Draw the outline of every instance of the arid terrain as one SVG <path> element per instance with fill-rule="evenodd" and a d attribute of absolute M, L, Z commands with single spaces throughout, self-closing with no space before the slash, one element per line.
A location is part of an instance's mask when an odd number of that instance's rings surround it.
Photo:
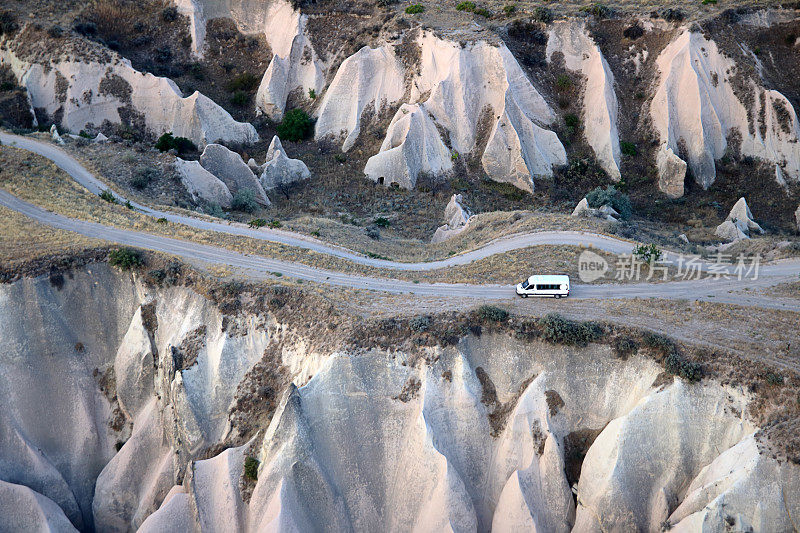
<path fill-rule="evenodd" d="M 800 502 L 800 7 L 759 1 L 609 2 L 306 0 L 95 0 L 91 1 L 8 0 L 0 8 L 0 401 L 0 531 L 685 531 L 797 531 Z"/>

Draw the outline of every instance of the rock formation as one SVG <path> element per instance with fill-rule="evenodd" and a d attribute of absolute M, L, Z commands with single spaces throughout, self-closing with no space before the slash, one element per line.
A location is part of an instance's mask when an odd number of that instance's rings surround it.
<path fill-rule="evenodd" d="M 180 158 L 176 158 L 175 165 L 176 170 L 184 186 L 195 201 L 201 200 L 208 203 L 216 204 L 225 209 L 231 208 L 232 195 L 225 183 L 201 166 L 200 162 L 196 161 L 185 161 Z"/>
<path fill-rule="evenodd" d="M 723 223 L 718 226 L 714 234 L 728 242 L 733 242 L 744 239 L 749 238 L 751 232 L 764 233 L 760 225 L 753 220 L 753 216 L 744 198 L 740 198 L 733 207 Z"/>
<path fill-rule="evenodd" d="M 66 143 L 64 141 L 62 138 L 59 134 L 57 127 L 54 123 L 50 129 L 50 133 L 52 140 L 58 144 L 62 145 Z"/>
<path fill-rule="evenodd" d="M 658 186 L 663 193 L 670 198 L 678 198 L 683 196 L 685 179 L 687 166 L 686 162 L 676 155 L 670 147 L 664 147 L 658 151 L 656 161 L 659 179 Z"/>
<path fill-rule="evenodd" d="M 800 231 L 800 205 L 798 205 L 798 207 L 794 214 L 795 220 L 797 227 L 799 233 Z"/>
<path fill-rule="evenodd" d="M 259 178 L 264 189 L 269 190 L 283 185 L 287 185 L 310 177 L 310 172 L 304 162 L 298 159 L 289 159 L 281 149 L 275 151 L 272 159 L 267 161 Z"/>
<path fill-rule="evenodd" d="M 330 136 L 343 139 L 342 150 L 346 152 L 351 148 L 360 134 L 362 116 L 366 111 L 378 115 L 388 105 L 397 102 L 405 94 L 404 73 L 399 61 L 395 56 L 393 48 L 388 45 L 377 48 L 364 47 L 342 63 L 329 87 L 326 91 L 318 112 L 314 138 L 320 139 Z"/>
<path fill-rule="evenodd" d="M 140 531 L 313 529 L 323 524 L 334 530 L 436 529 L 578 531 L 615 528 L 653 530 L 668 522 L 680 531 L 733 518 L 744 527 L 785 530 L 800 511 L 800 467 L 761 451 L 747 414 L 750 398 L 739 388 L 708 381 L 692 384 L 664 376 L 662 366 L 641 354 L 619 359 L 608 345 L 592 344 L 585 348 L 519 340 L 505 333 L 466 334 L 457 345 L 420 347 L 421 353 L 385 350 L 314 352 L 291 323 L 281 323 L 272 312 L 223 314 L 215 304 L 184 286 L 148 287 L 101 264 L 77 270 L 63 286 L 44 277 L 0 285 L 1 398 L 6 408 L 0 412 L 0 524 L 4 529 L 42 527 Z M 247 410 L 281 388 L 290 381 L 270 422 Z M 281 346 L 271 368 L 286 373 L 286 382 L 265 382 L 256 367 L 265 364 L 269 346 Z M 244 419 L 257 438 L 230 446 L 240 429 L 233 421 Z M 257 460 L 257 480 L 243 476 L 246 457 Z M 30 336 L 34 323 L 46 326 L 47 335 Z M 577 482 L 577 506 L 571 488 Z"/>
<path fill-rule="evenodd" d="M 755 222 L 751 211 L 744 197 L 742 197 L 733 206 L 726 219 L 735 223 L 743 232 L 748 234 L 754 231 L 760 233 L 764 233 L 764 232 L 760 225 Z"/>
<path fill-rule="evenodd" d="M 255 195 L 256 202 L 269 207 L 270 203 L 261 184 L 253 172 L 238 154 L 219 144 L 209 144 L 205 148 L 200 158 L 200 163 L 202 167 L 221 180 L 227 187 L 233 196 L 240 190 L 251 190 Z"/>
<path fill-rule="evenodd" d="M 443 142 L 435 123 L 424 107 L 418 104 L 403 104 L 390 124 L 385 138 L 378 153 L 369 159 L 364 171 L 368 178 L 381 184 L 390 185 L 394 183 L 405 188 L 414 188 L 418 177 L 422 174 L 439 177 L 452 169 L 452 154 Z"/>
<path fill-rule="evenodd" d="M 311 88 L 319 94 L 324 87 L 326 67 L 318 57 L 310 40 L 305 31 L 306 16 L 295 10 L 289 1 L 280 0 L 263 4 L 267 6 L 263 31 L 272 50 L 273 57 L 261 81 L 256 97 L 257 110 L 275 120 L 280 120 L 286 108 L 287 97 L 294 91 L 299 91 L 304 98 L 308 95 Z"/>
<path fill-rule="evenodd" d="M 583 103 L 582 108 L 584 131 L 587 141 L 594 151 L 599 163 L 612 179 L 617 182 L 620 178 L 620 147 L 617 126 L 618 105 L 614 87 L 614 77 L 606 61 L 598 47 L 587 33 L 584 25 L 574 22 L 555 23 L 550 30 L 546 53 L 548 61 L 552 61 L 552 55 L 557 52 L 563 55 L 566 68 L 582 74 L 586 80 L 583 90 Z"/>
<path fill-rule="evenodd" d="M 462 232 L 466 227 L 470 218 L 470 214 L 462 205 L 462 194 L 453 194 L 445 209 L 445 224 L 437 228 L 432 238 L 431 242 L 435 244 L 449 239 Z"/>
<path fill-rule="evenodd" d="M 584 197 L 576 206 L 573 211 L 571 215 L 576 217 L 583 216 L 590 216 L 592 213 L 592 208 L 589 207 L 588 200 Z"/>
<path fill-rule="evenodd" d="M 675 154 L 685 158 L 697 183 L 706 190 L 716 179 L 715 161 L 723 156 L 729 145 L 728 140 L 731 135 L 741 137 L 740 154 L 761 158 L 779 166 L 783 175 L 794 181 L 800 180 L 800 144 L 798 140 L 800 129 L 795 111 L 786 98 L 778 92 L 761 88 L 755 80 L 739 74 L 740 67 L 720 52 L 716 44 L 701 34 L 686 29 L 662 51 L 657 60 L 660 77 L 650 110 L 653 124 L 660 137 L 662 153 L 671 150 L 674 154 L 659 154 L 660 181 L 664 186 L 663 190 L 673 195 L 677 192 L 678 173 L 674 165 L 660 164 L 673 158 Z M 742 104 L 742 95 L 736 92 L 750 92 L 752 101 Z"/>
<path fill-rule="evenodd" d="M 173 80 L 135 71 L 128 60 L 114 54 L 108 63 L 100 63 L 95 60 L 59 59 L 46 67 L 40 63 L 32 63 L 16 56 L 12 48 L 0 51 L 0 65 L 8 64 L 20 82 L 27 90 L 33 106 L 44 109 L 51 116 L 60 117 L 59 124 L 64 128 L 76 132 L 89 127 L 101 128 L 106 121 L 111 124 L 127 123 L 133 127 L 150 130 L 156 137 L 166 132 L 188 138 L 199 145 L 221 141 L 237 143 L 253 143 L 259 138 L 252 124 L 236 122 L 228 112 L 198 91 L 185 98 Z"/>

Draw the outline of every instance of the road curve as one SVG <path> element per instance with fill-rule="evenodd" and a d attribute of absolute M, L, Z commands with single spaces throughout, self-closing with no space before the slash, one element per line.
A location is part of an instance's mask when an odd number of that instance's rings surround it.
<path fill-rule="evenodd" d="M 243 224 L 215 222 L 169 212 L 165 212 L 131 201 L 132 205 L 142 213 L 157 218 L 165 218 L 172 222 L 186 225 L 197 229 L 214 231 L 298 247 L 341 258 L 366 266 L 407 271 L 425 271 L 467 264 L 497 254 L 536 245 L 587 245 L 616 254 L 631 253 L 633 243 L 594 233 L 577 231 L 546 231 L 512 235 L 496 239 L 479 248 L 441 260 L 426 262 L 404 262 L 372 258 L 336 245 L 332 245 L 308 236 L 288 231 L 265 228 L 250 228 Z M 50 160 L 94 195 L 110 189 L 62 148 L 27 137 L 0 132 L 0 143 L 33 152 Z M 124 204 L 127 199 L 114 191 L 119 202 Z"/>
<path fill-rule="evenodd" d="M 240 253 L 226 249 L 130 230 L 121 229 L 58 215 L 21 200 L 0 188 L 0 205 L 19 212 L 45 225 L 81 234 L 85 236 L 176 255 L 188 260 L 213 265 L 226 265 L 246 270 L 259 276 L 270 277 L 274 272 L 311 282 L 394 293 L 454 297 L 478 297 L 490 300 L 514 297 L 513 285 L 478 285 L 443 283 L 420 283 L 356 275 L 321 269 L 303 264 Z M 131 202 L 134 206 L 145 214 L 201 229 L 251 237 L 330 255 L 373 267 L 410 271 L 431 270 L 464 264 L 499 253 L 530 246 L 546 244 L 590 244 L 596 248 L 615 253 L 630 253 L 632 243 L 602 235 L 582 232 L 554 231 L 515 235 L 495 240 L 478 249 L 438 261 L 418 263 L 406 263 L 369 258 L 351 251 L 291 232 L 248 228 L 243 225 L 218 223 L 156 210 Z M 800 270 L 800 260 L 784 260 L 761 266 L 758 280 L 746 280 L 748 293 L 737 292 L 743 288 L 742 280 L 710 279 L 656 283 L 573 285 L 570 296 L 574 298 L 649 298 L 694 299 L 778 309 L 800 311 L 800 304 L 796 300 L 753 294 L 754 290 L 768 287 L 796 279 Z M 106 185 L 62 149 L 37 140 L 0 132 L 0 142 L 31 151 L 51 160 L 87 189 L 96 194 L 106 189 Z M 116 195 L 123 203 L 124 197 Z"/>

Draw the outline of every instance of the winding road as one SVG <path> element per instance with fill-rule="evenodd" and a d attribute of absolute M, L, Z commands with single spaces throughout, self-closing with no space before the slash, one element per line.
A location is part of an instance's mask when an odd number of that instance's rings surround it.
<path fill-rule="evenodd" d="M 251 275 L 267 278 L 277 273 L 315 283 L 401 294 L 454 297 L 476 297 L 492 301 L 515 297 L 513 286 L 434 283 L 420 283 L 350 274 L 322 269 L 298 263 L 241 253 L 227 249 L 131 230 L 122 229 L 59 215 L 24 201 L 0 189 L 0 204 L 45 225 L 116 243 L 177 255 L 187 260 L 212 265 L 225 265 L 245 270 Z M 598 249 L 618 254 L 631 252 L 633 243 L 598 234 L 573 231 L 546 231 L 514 235 L 497 239 L 477 249 L 438 261 L 409 263 L 371 258 L 346 249 L 295 233 L 265 228 L 255 229 L 239 224 L 219 223 L 157 210 L 131 201 L 134 207 L 146 215 L 199 229 L 249 237 L 291 246 L 337 257 L 367 266 L 404 271 L 425 271 L 465 264 L 500 253 L 536 245 L 590 245 Z M 616 298 L 657 298 L 703 300 L 767 308 L 800 311 L 800 300 L 773 297 L 758 290 L 797 279 L 800 272 L 800 260 L 792 259 L 762 265 L 757 280 L 711 279 L 657 283 L 603 284 L 589 285 L 573 284 L 570 297 L 589 299 Z M 30 138 L 0 132 L 0 140 L 3 144 L 31 151 L 49 159 L 92 193 L 97 194 L 109 188 L 66 152 L 56 146 Z M 125 198 L 115 193 L 119 201 L 125 203 Z M 674 258 L 676 254 L 668 252 L 667 259 Z"/>

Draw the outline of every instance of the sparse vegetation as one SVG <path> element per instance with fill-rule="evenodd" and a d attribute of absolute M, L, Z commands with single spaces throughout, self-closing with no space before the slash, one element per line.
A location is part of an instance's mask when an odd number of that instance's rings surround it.
<path fill-rule="evenodd" d="M 579 322 L 568 319 L 557 313 L 550 313 L 539 319 L 539 324 L 542 330 L 542 338 L 552 343 L 570 345 L 584 346 L 601 338 L 603 333 L 602 327 L 594 322 Z"/>
<path fill-rule="evenodd" d="M 516 5 L 514 4 L 508 4 L 503 7 L 503 12 L 504 12 L 506 16 L 511 16 L 516 13 L 517 9 Z"/>
<path fill-rule="evenodd" d="M 544 23 L 548 23 L 552 22 L 553 18 L 553 14 L 551 10 L 546 7 L 538 6 L 533 10 L 533 14 L 532 18 L 536 21 Z"/>
<path fill-rule="evenodd" d="M 105 201 L 109 203 L 115 204 L 118 203 L 117 199 L 113 193 L 108 189 L 104 189 L 98 196 Z"/>
<path fill-rule="evenodd" d="M 144 257 L 140 251 L 132 248 L 119 248 L 121 249 L 112 250 L 109 254 L 109 264 L 110 264 L 123 270 L 128 270 L 135 267 L 140 267 L 145 264 Z"/>
<path fill-rule="evenodd" d="M 663 254 L 660 248 L 654 243 L 647 244 L 649 245 L 637 244 L 634 248 L 632 254 L 640 260 L 650 265 L 660 260 Z"/>
<path fill-rule="evenodd" d="M 425 11 L 425 9 L 423 5 L 419 4 L 411 4 L 405 8 L 405 13 L 408 14 L 419 14 Z"/>
<path fill-rule="evenodd" d="M 260 81 L 258 77 L 248 72 L 245 72 L 233 78 L 228 84 L 229 91 L 234 92 L 240 91 L 249 92 L 255 91 L 258 88 Z"/>
<path fill-rule="evenodd" d="M 254 213 L 258 208 L 258 204 L 256 200 L 255 193 L 249 189 L 241 189 L 234 194 L 232 199 L 231 208 L 236 211 L 241 211 L 247 213 Z"/>
<path fill-rule="evenodd" d="M 258 478 L 258 468 L 260 463 L 255 457 L 249 456 L 245 458 L 244 467 L 244 473 L 247 478 L 256 482 Z"/>
<path fill-rule="evenodd" d="M 316 93 L 315 89 L 311 88 L 309 88 L 308 93 L 309 99 L 314 100 L 315 100 L 317 96 Z"/>
<path fill-rule="evenodd" d="M 476 4 L 467 0 L 456 5 L 456 10 L 460 11 L 473 12 L 476 8 Z"/>
<path fill-rule="evenodd" d="M 505 322 L 509 317 L 509 312 L 503 309 L 492 305 L 482 305 L 477 309 L 476 313 L 479 318 L 484 321 L 495 322 Z"/>
<path fill-rule="evenodd" d="M 632 214 L 632 208 L 630 199 L 627 195 L 616 189 L 612 184 L 604 188 L 598 187 L 589 192 L 586 196 L 587 201 L 591 207 L 598 208 L 604 205 L 608 205 L 618 212 L 621 218 L 625 220 L 629 219 Z"/>
<path fill-rule="evenodd" d="M 158 178 L 160 174 L 158 170 L 152 167 L 145 166 L 141 165 L 135 169 L 132 177 L 129 182 L 132 187 L 136 189 L 142 190 L 148 187 L 154 180 Z"/>
<path fill-rule="evenodd" d="M 263 227 L 267 225 L 267 221 L 264 219 L 260 218 L 256 218 L 249 221 L 248 226 L 251 228 L 259 228 Z"/>
<path fill-rule="evenodd" d="M 249 103 L 250 97 L 248 93 L 244 91 L 236 91 L 233 95 L 230 100 L 231 104 L 238 107 L 244 107 Z"/>
<path fill-rule="evenodd" d="M 638 151 L 634 143 L 622 141 L 620 144 L 620 149 L 622 154 L 626 156 L 632 157 L 637 155 Z"/>
<path fill-rule="evenodd" d="M 277 134 L 281 140 L 298 142 L 308 138 L 313 132 L 313 121 L 305 111 L 301 109 L 293 109 L 285 113 L 282 121 L 277 128 Z"/>
<path fill-rule="evenodd" d="M 166 152 L 174 149 L 179 154 L 183 154 L 197 151 L 197 146 L 189 139 L 185 137 L 174 137 L 171 132 L 166 132 L 160 136 L 155 145 L 155 147 L 162 152 Z"/>

